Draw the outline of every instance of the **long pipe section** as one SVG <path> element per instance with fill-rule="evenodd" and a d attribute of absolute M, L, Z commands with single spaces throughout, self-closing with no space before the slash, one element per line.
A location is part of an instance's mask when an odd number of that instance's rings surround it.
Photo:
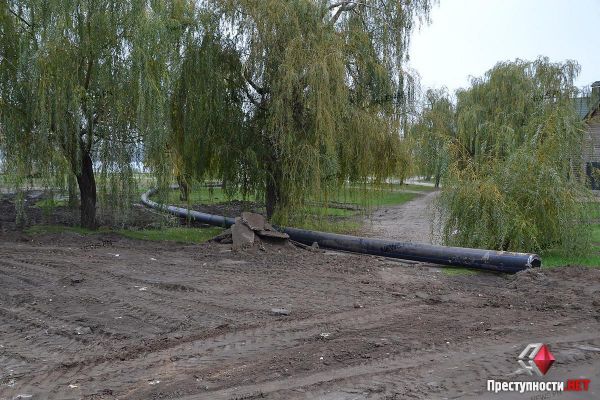
<path fill-rule="evenodd" d="M 307 230 L 295 228 L 277 228 L 289 235 L 292 240 L 309 245 L 316 243 L 321 247 L 344 251 L 445 265 L 512 273 L 531 268 L 541 267 L 541 259 L 537 254 L 506 252 L 488 250 L 430 245 L 426 244 L 408 243 Z M 142 195 L 142 203 L 151 208 L 165 211 L 174 215 L 195 220 L 206 224 L 225 227 L 229 227 L 235 223 L 235 219 L 172 206 L 161 205 L 148 198 L 158 190 L 152 189 Z"/>
<path fill-rule="evenodd" d="M 158 191 L 156 188 L 152 188 L 141 196 L 141 201 L 145 206 L 172 214 L 184 218 L 190 218 L 201 223 L 228 228 L 235 223 L 235 219 L 233 218 L 205 213 L 178 207 L 160 204 L 153 201 L 148 198 Z"/>

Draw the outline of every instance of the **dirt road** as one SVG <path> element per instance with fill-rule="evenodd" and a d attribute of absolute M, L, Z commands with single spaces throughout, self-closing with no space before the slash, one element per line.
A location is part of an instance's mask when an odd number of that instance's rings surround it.
<path fill-rule="evenodd" d="M 374 211 L 365 221 L 365 234 L 368 236 L 385 239 L 395 240 L 403 242 L 432 243 L 438 244 L 438 240 L 432 236 L 432 210 L 433 202 L 439 193 L 438 191 L 421 193 L 413 200 L 398 206 L 393 206 L 383 207 Z"/>
<path fill-rule="evenodd" d="M 114 235 L 84 236 L 64 234 L 30 238 L 14 232 L 0 237 L 0 399 L 256 399 L 380 399 L 507 398 L 485 392 L 487 379 L 509 379 L 518 367 L 516 357 L 528 343 L 547 342 L 557 361 L 544 380 L 562 380 L 584 376 L 592 379 L 591 390 L 576 398 L 599 398 L 600 394 L 600 269 L 569 268 L 509 275 L 449 275 L 436 268 L 404 264 L 374 257 L 315 252 L 286 247 L 235 253 L 226 245 L 175 245 L 129 240 Z M 273 314 L 272 308 L 287 308 L 288 316 Z"/>

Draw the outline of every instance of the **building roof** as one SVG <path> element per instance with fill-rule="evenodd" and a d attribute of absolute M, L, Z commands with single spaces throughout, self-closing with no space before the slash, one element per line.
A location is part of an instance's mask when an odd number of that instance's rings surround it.
<path fill-rule="evenodd" d="M 581 119 L 585 119 L 589 111 L 589 97 L 579 97 L 573 99 L 574 106 Z"/>
<path fill-rule="evenodd" d="M 600 99 L 595 96 L 592 96 L 596 98 L 588 97 L 579 97 L 573 99 L 574 106 L 581 119 L 585 119 L 589 117 L 596 111 L 600 108 Z"/>
<path fill-rule="evenodd" d="M 593 116 L 597 114 L 600 109 L 600 80 L 594 82 L 590 85 L 591 87 L 591 92 L 588 92 L 587 96 L 578 97 L 573 99 L 573 103 L 576 110 L 581 120 L 584 120 Z"/>

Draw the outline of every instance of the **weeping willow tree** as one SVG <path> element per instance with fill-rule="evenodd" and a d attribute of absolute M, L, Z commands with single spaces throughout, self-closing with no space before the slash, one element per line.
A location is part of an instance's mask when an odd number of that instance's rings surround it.
<path fill-rule="evenodd" d="M 439 187 L 441 178 L 447 169 L 449 161 L 449 146 L 455 134 L 455 114 L 454 105 L 445 89 L 435 90 L 431 89 L 426 92 L 423 109 L 410 129 L 410 137 L 413 143 L 419 172 L 427 178 L 433 178 L 435 182 L 435 187 Z"/>
<path fill-rule="evenodd" d="M 230 162 L 241 166 L 243 157 L 232 154 L 244 147 L 239 141 L 244 134 L 241 65 L 238 54 L 232 43 L 227 43 L 221 40 L 214 21 L 207 20 L 203 26 L 204 35 L 189 35 L 183 47 L 184 53 L 171 98 L 171 136 L 168 144 L 173 158 L 175 173 L 181 192 L 181 199 L 187 201 L 191 179 L 201 180 L 213 177 L 220 178 L 227 182 L 226 172 L 230 170 Z"/>
<path fill-rule="evenodd" d="M 267 215 L 285 219 L 289 211 L 303 205 L 308 198 L 326 199 L 331 190 L 348 181 L 380 181 L 397 173 L 402 161 L 400 131 L 405 106 L 413 96 L 402 68 L 406 60 L 409 38 L 416 20 L 428 18 L 431 0 L 409 1 L 353 1 L 295 0 L 282 2 L 277 0 L 211 0 L 203 3 L 206 11 L 221 17 L 218 24 L 220 35 L 203 39 L 208 45 L 187 51 L 189 63 L 203 54 L 212 54 L 207 61 L 197 60 L 197 68 L 208 73 L 206 83 L 189 78 L 195 68 L 183 68 L 182 89 L 186 94 L 186 110 L 195 110 L 192 118 L 185 112 L 178 119 L 193 121 L 184 131 L 195 141 L 215 150 L 224 162 L 210 163 L 213 158 L 205 154 L 195 170 L 222 176 L 227 191 L 254 191 L 264 195 Z M 214 40 L 234 45 L 220 50 L 211 47 Z M 212 58 L 227 65 L 210 73 Z M 231 119 L 213 115 L 216 110 L 223 110 Z M 218 145 L 219 133 L 225 136 L 226 147 Z M 219 90 L 226 94 L 221 99 L 210 101 Z M 238 110 L 244 111 L 240 121 Z"/>
<path fill-rule="evenodd" d="M 538 251 L 555 248 L 567 251 L 586 248 L 588 241 L 584 225 L 586 219 L 586 191 L 581 167 L 583 126 L 573 107 L 572 99 L 577 92 L 573 84 L 580 67 L 574 62 L 552 63 L 545 57 L 532 62 L 520 61 L 499 63 L 482 78 L 472 79 L 471 88 L 457 92 L 457 133 L 451 147 L 451 162 L 440 201 L 444 238 L 448 244 L 519 251 Z"/>
<path fill-rule="evenodd" d="M 54 177 L 57 182 L 65 182 L 67 177 L 75 177 L 80 195 L 81 226 L 92 228 L 96 227 L 97 175 L 99 171 L 101 191 L 109 195 L 113 204 L 120 198 L 127 203 L 132 186 L 133 165 L 143 148 L 142 141 L 149 150 L 158 151 L 156 145 L 169 129 L 166 95 L 170 62 L 176 55 L 176 42 L 189 22 L 185 18 L 185 10 L 188 5 L 186 1 L 162 2 L 139 0 L 1 0 L 0 5 L 0 127 L 2 133 L 2 150 L 7 171 L 19 180 L 32 175 Z"/>

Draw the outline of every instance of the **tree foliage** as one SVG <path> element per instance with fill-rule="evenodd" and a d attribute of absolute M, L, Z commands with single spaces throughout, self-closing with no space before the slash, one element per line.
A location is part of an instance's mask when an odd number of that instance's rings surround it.
<path fill-rule="evenodd" d="M 189 36 L 184 45 L 184 53 L 171 96 L 171 136 L 167 145 L 171 150 L 176 176 L 182 192 L 182 199 L 186 199 L 192 179 L 201 180 L 211 177 L 218 177 L 227 181 L 231 180 L 226 174 L 232 169 L 227 167 L 233 160 L 243 160 L 243 156 L 236 156 L 236 152 L 244 146 L 240 136 L 244 134 L 241 65 L 239 57 L 232 44 L 222 42 L 218 32 L 211 27 L 201 36 Z"/>
<path fill-rule="evenodd" d="M 431 1 L 354 2 L 350 1 L 333 2 L 312 0 L 277 1 L 231 0 L 206 1 L 207 9 L 215 15 L 222 15 L 219 25 L 222 41 L 233 43 L 239 56 L 241 82 L 231 73 L 235 68 L 227 68 L 228 79 L 243 95 L 243 123 L 240 131 L 233 130 L 226 126 L 219 130 L 230 135 L 226 142 L 240 147 L 235 149 L 225 148 L 229 162 L 218 166 L 228 190 L 255 191 L 265 196 L 268 216 L 278 212 L 281 219 L 285 219 L 292 208 L 298 209 L 309 198 L 327 199 L 328 193 L 346 181 L 378 180 L 397 174 L 402 162 L 399 130 L 403 108 L 410 99 L 411 94 L 402 69 L 414 20 L 427 17 Z M 212 80 L 221 81 L 223 71 L 215 71 Z M 229 63 L 239 64 L 231 57 Z"/>
<path fill-rule="evenodd" d="M 100 177 L 100 193 L 110 197 L 112 206 L 122 198 L 122 205 L 129 202 L 128 192 L 132 190 L 133 167 L 145 139 L 151 149 L 152 137 L 163 137 L 169 125 L 166 119 L 164 90 L 169 81 L 165 79 L 174 46 L 171 45 L 185 22 L 177 19 L 177 8 L 181 1 L 167 3 L 138 0 L 125 1 L 109 0 L 2 0 L 0 4 L 0 12 L 2 36 L 0 40 L 1 85 L 0 126 L 3 132 L 2 147 L 4 151 L 6 168 L 15 176 L 21 178 L 32 175 L 55 177 L 58 182 L 64 182 L 67 175 L 76 177 L 81 197 L 81 224 L 93 228 L 96 224 L 97 177 Z"/>
<path fill-rule="evenodd" d="M 586 247 L 587 240 L 583 226 L 586 212 L 584 180 L 581 172 L 583 125 L 573 107 L 572 100 L 577 91 L 573 84 L 580 67 L 574 62 L 552 63 L 545 57 L 532 62 L 520 61 L 499 63 L 482 78 L 472 79 L 471 88 L 457 92 L 456 120 L 457 124 L 456 138 L 450 144 L 451 161 L 440 200 L 440 209 L 443 222 L 443 237 L 448 244 L 519 251 L 535 251 L 557 248 L 569 250 Z"/>
<path fill-rule="evenodd" d="M 425 93 L 423 108 L 411 127 L 410 134 L 414 150 L 417 165 L 420 173 L 428 179 L 433 178 L 435 182 L 435 186 L 439 187 L 442 175 L 446 172 L 449 161 L 449 145 L 456 133 L 455 112 L 454 105 L 445 89 L 436 90 L 430 89 Z"/>
<path fill-rule="evenodd" d="M 407 105 L 413 100 L 411 86 L 404 69 L 410 35 L 416 21 L 427 19 L 432 0 L 375 1 L 275 0 L 176 0 L 168 2 L 141 0 L 0 0 L 1 126 L 5 164 L 12 175 L 22 178 L 35 173 L 64 183 L 76 179 L 80 192 L 82 225 L 93 228 L 95 221 L 97 179 L 101 195 L 127 203 L 132 187 L 133 167 L 142 161 L 155 172 L 164 187 L 174 172 L 184 188 L 191 179 L 219 178 L 228 192 L 256 193 L 265 197 L 269 217 L 277 211 L 281 218 L 310 198 L 327 201 L 328 193 L 346 182 L 381 181 L 406 169 L 406 150 L 400 144 L 400 132 Z"/>

